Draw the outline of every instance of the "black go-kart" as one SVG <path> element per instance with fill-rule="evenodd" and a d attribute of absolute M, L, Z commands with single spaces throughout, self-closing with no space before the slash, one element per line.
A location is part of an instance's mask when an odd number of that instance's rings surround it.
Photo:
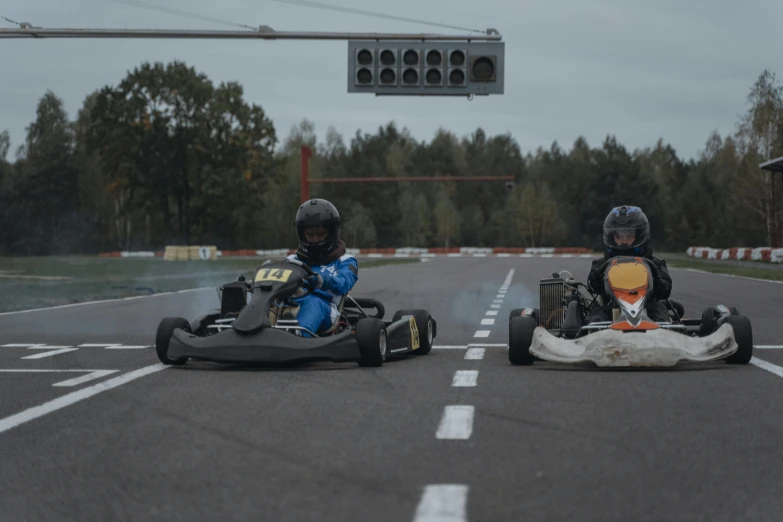
<path fill-rule="evenodd" d="M 192 323 L 181 317 L 167 317 L 160 322 L 156 335 L 156 351 L 160 362 L 169 365 L 184 365 L 189 359 L 223 363 L 282 363 L 300 361 L 356 362 L 361 366 L 381 366 L 389 357 L 410 354 L 426 354 L 431 351 L 437 328 L 436 322 L 425 309 L 398 310 L 390 321 L 383 320 L 385 310 L 382 304 L 373 298 L 355 298 L 346 294 L 339 302 L 337 316 L 329 328 L 318 332 L 306 331 L 296 320 L 298 305 L 291 299 L 306 296 L 310 291 L 306 285 L 306 279 L 315 274 L 308 265 L 296 260 L 267 261 L 256 271 L 252 283 L 240 276 L 238 280 L 218 287 L 220 307 L 195 319 Z M 366 310 L 376 309 L 375 315 L 369 315 Z M 312 337 L 301 336 L 303 330 Z M 248 303 L 248 293 L 252 294 Z"/>

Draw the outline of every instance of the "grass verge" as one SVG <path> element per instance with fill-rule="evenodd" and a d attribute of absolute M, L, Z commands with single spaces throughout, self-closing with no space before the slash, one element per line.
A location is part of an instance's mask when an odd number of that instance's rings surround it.
<path fill-rule="evenodd" d="M 34 257 L 30 258 L 0 258 L 0 312 L 23 310 L 92 301 L 129 297 L 218 285 L 235 280 L 242 273 L 248 279 L 265 259 L 255 258 L 226 258 L 211 262 L 198 261 L 176 262 L 167 262 L 159 258 L 119 258 L 67 257 Z M 386 259 L 359 259 L 360 269 L 419 262 L 419 258 L 390 258 Z"/>
<path fill-rule="evenodd" d="M 669 267 L 676 268 L 684 268 L 702 270 L 707 272 L 776 281 L 783 281 L 783 265 L 772 264 L 753 261 L 713 260 L 698 259 L 682 254 L 660 254 L 660 257 L 666 260 Z"/>

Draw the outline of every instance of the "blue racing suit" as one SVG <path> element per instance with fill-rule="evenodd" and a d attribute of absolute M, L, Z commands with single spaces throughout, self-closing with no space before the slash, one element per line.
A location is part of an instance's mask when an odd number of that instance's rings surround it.
<path fill-rule="evenodd" d="M 308 295 L 292 300 L 301 307 L 296 317 L 299 325 L 315 333 L 329 328 L 338 317 L 338 306 L 340 299 L 352 289 L 358 279 L 358 263 L 354 256 L 346 254 L 335 261 L 321 265 L 311 265 L 313 272 L 321 276 L 324 285 L 319 289 L 312 289 Z M 303 261 L 295 253 L 287 258 Z M 306 332 L 302 332 L 303 336 L 307 337 L 311 336 Z"/>

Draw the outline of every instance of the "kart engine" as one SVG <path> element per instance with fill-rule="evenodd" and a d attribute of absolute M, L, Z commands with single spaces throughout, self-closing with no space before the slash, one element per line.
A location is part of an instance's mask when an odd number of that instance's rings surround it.
<path fill-rule="evenodd" d="M 540 298 L 539 311 L 540 325 L 556 335 L 560 332 L 565 318 L 568 304 L 574 292 L 578 291 L 575 280 L 569 271 L 561 271 L 558 273 L 553 273 L 550 278 L 541 279 L 539 283 Z"/>

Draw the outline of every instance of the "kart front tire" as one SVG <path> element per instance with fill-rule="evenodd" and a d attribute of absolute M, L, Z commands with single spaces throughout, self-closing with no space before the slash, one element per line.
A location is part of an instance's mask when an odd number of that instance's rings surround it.
<path fill-rule="evenodd" d="M 360 355 L 359 365 L 365 367 L 379 367 L 385 362 L 387 351 L 387 335 L 385 323 L 381 319 L 373 318 L 363 318 L 357 322 L 354 334 L 359 349 Z"/>
<path fill-rule="evenodd" d="M 738 350 L 725 359 L 728 364 L 748 364 L 753 356 L 753 338 L 751 322 L 748 317 L 740 315 L 731 315 L 725 319 L 725 323 L 730 324 L 733 328 L 735 340 L 738 346 Z"/>
<path fill-rule="evenodd" d="M 187 362 L 188 358 L 171 359 L 167 355 L 170 340 L 173 334 L 175 329 L 181 329 L 192 334 L 190 324 L 186 319 L 178 317 L 167 317 L 162 320 L 159 325 L 156 334 L 156 341 L 155 345 L 157 355 L 161 363 L 168 365 L 183 365 Z"/>
<path fill-rule="evenodd" d="M 412 352 L 417 355 L 425 355 L 431 352 L 432 347 L 435 334 L 435 323 L 427 310 L 421 309 L 410 309 L 406 310 L 400 310 L 395 313 L 391 322 L 395 322 L 407 315 L 413 315 L 419 334 L 419 348 Z"/>
<path fill-rule="evenodd" d="M 511 318 L 509 325 L 509 344 L 508 357 L 511 364 L 518 365 L 532 365 L 537 358 L 529 351 L 532 342 L 532 338 L 537 325 L 535 320 L 529 316 L 517 316 Z"/>

